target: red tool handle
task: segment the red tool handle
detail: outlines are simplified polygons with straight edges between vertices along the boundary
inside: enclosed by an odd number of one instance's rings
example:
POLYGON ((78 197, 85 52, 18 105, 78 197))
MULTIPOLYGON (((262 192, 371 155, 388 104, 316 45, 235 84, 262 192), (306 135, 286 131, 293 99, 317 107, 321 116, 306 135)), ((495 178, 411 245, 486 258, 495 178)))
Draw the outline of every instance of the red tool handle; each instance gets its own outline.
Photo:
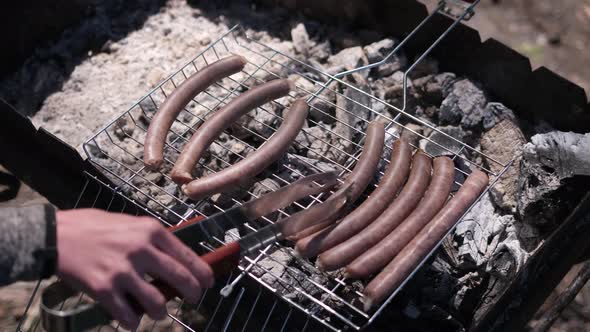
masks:
MULTIPOLYGON (((234 270, 238 266, 240 257, 240 244, 236 241, 223 246, 201 256, 201 257, 212 269, 216 279, 225 276, 234 270)), ((151 283, 158 288, 168 301, 178 295, 178 292, 174 289, 160 280, 155 280, 151 283)), ((199 222, 206 218, 199 216, 189 220, 181 225, 169 227, 168 229, 171 233, 177 230, 199 222)))

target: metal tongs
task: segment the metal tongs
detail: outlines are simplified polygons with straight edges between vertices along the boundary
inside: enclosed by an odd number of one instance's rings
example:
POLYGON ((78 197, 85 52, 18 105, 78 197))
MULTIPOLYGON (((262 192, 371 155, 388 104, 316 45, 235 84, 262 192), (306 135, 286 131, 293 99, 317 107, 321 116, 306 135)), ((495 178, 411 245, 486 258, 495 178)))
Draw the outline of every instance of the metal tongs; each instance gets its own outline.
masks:
MULTIPOLYGON (((207 218, 197 217, 168 229, 174 234, 185 244, 193 249, 197 247, 200 242, 223 238, 226 231, 281 209, 303 198, 331 190, 338 184, 337 175, 333 172, 328 172, 305 177, 275 191, 243 204, 215 214, 207 218)), ((45 288, 41 296, 41 312, 42 324, 46 331, 59 332, 81 331, 109 323, 113 320, 107 311, 97 303, 80 303, 80 293, 70 288, 63 281, 58 281, 45 288), (73 307, 64 308, 64 303, 68 300, 79 302, 73 307)), ((276 224, 272 224, 201 256, 201 258, 211 266, 216 278, 226 275, 238 266, 240 258, 282 239, 281 228, 276 224)), ((152 284, 157 287, 168 300, 177 296, 177 291, 160 280, 152 280, 152 284)), ((129 300, 135 311, 139 313, 144 312, 136 301, 129 300)))

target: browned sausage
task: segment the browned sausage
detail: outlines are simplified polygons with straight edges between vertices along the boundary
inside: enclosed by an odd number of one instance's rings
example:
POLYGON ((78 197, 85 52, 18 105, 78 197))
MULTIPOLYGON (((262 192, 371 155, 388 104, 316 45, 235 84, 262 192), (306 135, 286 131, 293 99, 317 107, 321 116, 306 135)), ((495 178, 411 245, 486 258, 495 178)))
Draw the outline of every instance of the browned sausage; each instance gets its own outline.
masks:
POLYGON ((394 230, 414 209, 419 203, 423 196, 429 184, 432 167, 432 159, 419 150, 413 157, 411 173, 407 182, 399 195, 391 205, 373 222, 365 229, 360 231, 354 236, 340 244, 321 254, 317 259, 316 264, 321 270, 330 271, 343 267, 358 257, 369 248, 371 248, 394 230))
POLYGON ((312 225, 319 223, 329 218, 336 216, 341 213, 344 208, 350 203, 351 194, 355 185, 354 183, 345 183, 343 187, 330 196, 326 201, 315 205, 305 210, 300 211, 281 221, 281 231, 285 239, 292 240, 294 234, 295 236, 302 224, 312 225))
MULTIPOLYGON (((384 143, 385 132, 383 123, 374 121, 369 124, 366 135, 366 139, 363 150, 353 171, 346 177, 343 188, 347 187, 354 182, 350 193, 348 205, 354 203, 367 187, 374 177, 376 170, 382 154, 384 143)), ((313 222, 313 220, 308 220, 296 226, 297 228, 296 234, 291 236, 289 240, 298 240, 314 233, 330 225, 338 218, 338 214, 332 214, 332 217, 326 218, 320 222, 313 222)))
POLYGON ((200 159, 205 151, 210 145, 223 131, 240 117, 254 109, 263 105, 273 100, 286 95, 290 92, 293 86, 291 82, 287 80, 274 80, 255 87, 235 98, 220 110, 215 112, 212 116, 203 123, 192 136, 189 142, 186 143, 181 154, 176 162, 171 175, 173 181, 179 184, 185 184, 192 180, 191 170, 200 159))
POLYGON ((327 172, 307 176, 295 181, 289 185, 281 187, 274 192, 279 195, 264 195, 258 198, 243 204, 241 210, 248 218, 252 220, 261 216, 265 216, 302 198, 331 190, 339 183, 338 178, 335 172, 327 172))
POLYGON ((205 67, 192 75, 176 88, 165 101, 156 113, 151 121, 147 131, 144 146, 144 163, 147 168, 151 170, 156 170, 160 168, 163 162, 163 152, 167 134, 177 116, 188 103, 197 95, 219 80, 236 73, 242 70, 247 63, 246 59, 241 56, 234 55, 215 62, 205 67))
POLYGON ((282 156, 288 149, 300 131, 304 124, 307 116, 309 107, 304 99, 298 99, 292 106, 289 111, 285 112, 284 120, 277 132, 263 145, 244 159, 216 173, 208 175, 203 178, 194 180, 183 186, 183 192, 189 197, 195 200, 201 199, 209 195, 221 192, 229 188, 242 184, 244 180, 248 181, 253 177, 259 174, 271 164, 282 156))
POLYGON ((437 244, 448 232, 485 189, 488 183, 488 177, 483 171, 475 170, 467 179, 460 189, 444 208, 420 232, 367 286, 364 291, 364 303, 365 311, 368 311, 374 305, 380 303, 393 291, 399 287, 410 274, 428 255, 433 250, 437 244))
POLYGON ((323 252, 348 239, 366 227, 385 210, 394 199, 410 173, 410 167, 412 156, 412 147, 406 142, 402 140, 396 140, 393 145, 393 152, 391 158, 391 162, 387 169, 378 186, 364 202, 356 209, 345 217, 335 225, 298 241, 296 245, 296 250, 302 257, 311 257, 315 256, 319 253, 323 252))
POLYGON ((366 251, 347 266, 345 273, 346 277, 351 278, 365 278, 378 271, 390 262, 411 240, 439 211, 444 205, 448 198, 454 179, 454 165, 452 160, 447 157, 436 157, 434 163, 432 180, 424 197, 412 213, 396 228, 386 237, 370 249, 366 251))

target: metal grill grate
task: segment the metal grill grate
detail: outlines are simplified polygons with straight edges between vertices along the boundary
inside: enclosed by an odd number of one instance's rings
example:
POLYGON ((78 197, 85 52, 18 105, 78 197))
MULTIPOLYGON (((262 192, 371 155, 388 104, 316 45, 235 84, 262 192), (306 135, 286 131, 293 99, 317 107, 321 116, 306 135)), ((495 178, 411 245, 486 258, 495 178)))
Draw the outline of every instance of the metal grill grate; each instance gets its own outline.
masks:
MULTIPOLYGON (((120 116, 108 124, 84 144, 84 149, 90 161, 118 187, 112 189, 93 175, 88 175, 88 183, 101 188, 96 197, 107 194, 154 216, 170 227, 197 215, 209 215, 257 197, 257 193, 243 188, 199 202, 191 201, 182 195, 169 176, 169 172, 183 145, 194 131, 209 115, 250 87, 277 78, 290 78, 298 88, 289 96, 265 105, 245 117, 248 121, 232 128, 212 145, 210 154, 199 163, 200 176, 214 172, 240 160, 267 140, 282 121, 281 111, 296 98, 305 97, 314 111, 351 131, 353 139, 342 136, 322 123, 308 118, 310 125, 324 127, 326 134, 337 138, 338 144, 327 141, 324 136, 309 134, 313 140, 321 142, 332 151, 332 156, 316 150, 325 163, 319 164, 296 154, 290 154, 264 175, 282 186, 302 176, 323 171, 325 166, 335 167, 342 176, 350 172, 361 151, 366 126, 373 118, 385 122, 388 142, 398 138, 402 131, 407 131, 451 154, 456 163, 481 169, 490 176, 490 189, 510 166, 513 161, 498 161, 470 146, 439 130, 436 126, 410 114, 407 109, 407 76, 457 24, 470 16, 477 1, 455 18, 455 22, 404 72, 402 105, 394 106, 349 83, 344 77, 385 64, 438 12, 448 13, 448 5, 444 2, 429 16, 382 61, 353 70, 331 75, 250 37, 238 26, 231 29, 176 72, 171 75, 120 116), (211 87, 196 97, 183 111, 173 125, 165 149, 165 164, 160 174, 146 170, 142 163, 143 143, 149 121, 169 93, 192 74, 208 64, 231 54, 238 54, 249 60, 244 70, 211 87), (346 114, 361 125, 354 127, 316 106, 319 101, 346 114), (366 110, 371 118, 363 118, 327 97, 330 93, 349 105, 366 110), (409 128, 412 122, 436 132, 441 139, 436 141, 409 128), (229 146, 225 144, 227 137, 236 144, 229 146), (241 134, 249 136, 248 140, 242 139, 241 134)), ((301 323, 298 330, 320 330, 311 325, 334 331, 350 329, 359 330, 369 325, 395 296, 399 289, 374 313, 364 313, 358 304, 362 294, 350 280, 316 270, 312 264, 295 257, 292 248, 275 243, 261 251, 257 256, 244 259, 236 272, 222 284, 234 290, 228 298, 220 297, 218 288, 209 290, 198 306, 189 309, 179 301, 175 314, 170 314, 170 324, 176 324, 190 330, 264 330, 272 325, 274 330, 292 330, 301 323), (206 311, 209 315, 204 325, 197 328, 180 315, 181 311, 206 311), (269 261, 277 268, 270 269, 263 263, 269 261), (278 260, 279 256, 288 260, 278 260)), ((239 238, 240 232, 228 232, 215 243, 202 243, 204 251, 239 238)), ((296 202, 296 207, 279 211, 283 217, 295 211, 306 208, 320 200, 316 197, 309 202, 296 202)), ((277 219, 264 217, 262 222, 245 224, 251 230, 255 230, 277 219)), ((456 167, 457 174, 468 175, 467 167, 456 167)), ((271 192, 273 187, 262 182, 260 187, 271 192)), ((458 176, 455 189, 459 188, 464 177, 458 176)), ((313 147, 295 146, 313 151, 313 147)), ((388 158, 383 157, 383 165, 388 164, 388 158)))

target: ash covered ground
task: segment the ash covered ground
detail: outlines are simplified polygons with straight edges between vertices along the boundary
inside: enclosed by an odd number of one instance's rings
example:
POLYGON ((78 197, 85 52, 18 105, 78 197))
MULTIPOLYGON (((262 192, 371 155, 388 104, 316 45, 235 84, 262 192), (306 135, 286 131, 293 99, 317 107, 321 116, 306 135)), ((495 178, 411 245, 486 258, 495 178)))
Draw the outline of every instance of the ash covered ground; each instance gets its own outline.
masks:
MULTIPOLYGON (((111 1, 94 17, 67 33, 52 47, 41 49, 13 76, 0 83, 0 96, 15 105, 22 113, 31 115, 35 125, 42 126, 82 152, 81 144, 219 36, 238 22, 255 39, 332 74, 380 60, 397 42, 372 31, 350 31, 343 27, 330 27, 292 14, 282 9, 261 9, 251 5, 190 4, 174 0, 163 5, 158 1, 143 1, 136 6, 111 1), (89 32, 95 45, 87 50, 89 32)), ((398 306, 401 319, 423 331, 428 322, 442 322, 444 330, 461 331, 486 308, 483 292, 492 300, 503 282, 507 282, 523 265, 542 239, 542 230, 551 227, 551 209, 564 209, 552 194, 567 183, 572 176, 588 172, 576 151, 565 146, 583 146, 588 137, 557 134, 542 135, 530 140, 533 134, 550 132, 551 128, 542 123, 528 123, 524 130, 513 112, 490 98, 477 82, 439 70, 435 59, 427 59, 409 76, 408 113, 423 121, 435 124, 443 133, 465 142, 494 159, 506 163, 514 159, 514 164, 449 237, 436 256, 408 287, 398 306), (565 165, 547 165, 548 157, 566 153, 573 161, 565 165), (569 171, 548 172, 546 166, 569 171)), ((256 179, 247 189, 256 196, 281 185, 280 179, 289 180, 317 170, 344 169, 367 123, 358 119, 386 121, 397 115, 393 109, 343 85, 336 84, 333 88, 338 94, 326 93, 314 103, 307 126, 286 158, 279 165, 278 178, 256 179), (373 110, 350 103, 346 96, 373 110)), ((218 158, 206 157, 207 167, 218 170, 261 144, 260 136, 268 137, 284 107, 277 106, 265 111, 254 111, 234 133, 240 140, 225 137, 211 149, 218 158)), ((347 82, 393 105, 402 105, 402 73, 412 61, 401 54, 383 66, 345 78, 347 82)), ((467 150, 446 136, 418 122, 402 117, 402 123, 412 131, 393 126, 389 134, 402 135, 432 155, 450 154, 424 137, 448 147, 466 158, 456 166, 467 169, 477 163, 500 173, 504 167, 481 155, 467 150)), ((283 287, 286 297, 306 301, 282 283, 292 284, 292 279, 311 279, 318 283, 330 283, 327 276, 295 262, 288 249, 282 249, 254 274, 278 288, 283 287), (279 283, 272 275, 281 275, 279 283)), ((173 196, 183 199, 177 188, 157 173, 146 173, 132 184, 145 188, 147 181, 157 184, 146 189, 166 206, 177 204, 173 196)), ((128 119, 112 134, 125 149, 140 155, 142 134, 128 119)), ((121 164, 100 157, 100 151, 90 151, 107 167, 120 174, 141 166, 141 162, 122 152, 114 156, 121 164)), ((220 194, 213 201, 217 206, 228 207, 236 203, 220 194)), ((160 207, 136 192, 128 193, 157 211, 160 207)), ((347 297, 363 286, 352 282, 342 293, 347 297)), ((314 90, 307 80, 287 76, 305 89, 314 90)), ((195 118, 182 116, 178 127, 195 125, 195 118)), ((229 196, 240 199, 248 199, 243 190, 229 196)), ((142 113, 154 112, 146 105, 142 113)), ((288 106, 292 100, 284 100, 282 106, 288 106)), ((313 283, 304 287, 318 290, 313 283)))

